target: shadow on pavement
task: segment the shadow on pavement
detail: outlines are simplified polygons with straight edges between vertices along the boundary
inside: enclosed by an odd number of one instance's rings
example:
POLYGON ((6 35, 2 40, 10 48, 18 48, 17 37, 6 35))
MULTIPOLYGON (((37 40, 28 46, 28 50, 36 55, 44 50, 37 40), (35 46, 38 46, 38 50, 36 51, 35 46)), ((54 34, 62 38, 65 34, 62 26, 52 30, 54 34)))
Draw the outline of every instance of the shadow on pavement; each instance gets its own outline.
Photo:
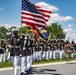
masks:
POLYGON ((45 71, 55 71, 57 70, 51 69, 42 69, 45 71))
POLYGON ((65 63, 68 64, 76 64, 76 63, 68 62, 70 63, 65 63))
POLYGON ((55 69, 44 69, 32 68, 31 73, 29 74, 25 74, 28 75, 35 74, 40 75, 38 74, 45 75, 61 75, 63 74, 52 73, 56 71, 55 69))

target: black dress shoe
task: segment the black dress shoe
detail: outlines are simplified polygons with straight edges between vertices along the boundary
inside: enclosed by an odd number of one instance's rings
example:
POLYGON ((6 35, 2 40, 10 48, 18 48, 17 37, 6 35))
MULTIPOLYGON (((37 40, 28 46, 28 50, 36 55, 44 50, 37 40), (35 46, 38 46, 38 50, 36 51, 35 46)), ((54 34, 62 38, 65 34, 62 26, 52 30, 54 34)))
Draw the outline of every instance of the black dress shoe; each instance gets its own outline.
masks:
POLYGON ((26 74, 22 72, 20 75, 24 75, 26 74))
POLYGON ((32 69, 31 68, 29 69, 30 75, 32 73, 32 69))
POLYGON ((26 70, 25 71, 28 75, 28 70, 26 70))
POLYGON ((29 70, 27 70, 27 74, 30 74, 32 72, 29 70))
POLYGON ((22 71, 20 75, 23 75, 23 73, 22 71))
POLYGON ((30 73, 28 69, 27 72, 28 75, 30 73))
POLYGON ((29 71, 31 72, 32 71, 30 67, 29 71))

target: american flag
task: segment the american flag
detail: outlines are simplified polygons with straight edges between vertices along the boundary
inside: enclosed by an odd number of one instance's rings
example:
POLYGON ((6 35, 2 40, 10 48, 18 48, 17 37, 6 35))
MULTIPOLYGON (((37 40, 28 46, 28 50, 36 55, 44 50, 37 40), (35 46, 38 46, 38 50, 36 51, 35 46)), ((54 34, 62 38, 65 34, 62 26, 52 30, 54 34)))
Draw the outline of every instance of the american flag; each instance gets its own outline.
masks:
POLYGON ((44 9, 39 6, 33 4, 28 0, 22 0, 22 11, 21 20, 22 24, 24 24, 34 26, 46 27, 46 22, 49 20, 50 16, 51 12, 52 13, 50 10, 44 9))

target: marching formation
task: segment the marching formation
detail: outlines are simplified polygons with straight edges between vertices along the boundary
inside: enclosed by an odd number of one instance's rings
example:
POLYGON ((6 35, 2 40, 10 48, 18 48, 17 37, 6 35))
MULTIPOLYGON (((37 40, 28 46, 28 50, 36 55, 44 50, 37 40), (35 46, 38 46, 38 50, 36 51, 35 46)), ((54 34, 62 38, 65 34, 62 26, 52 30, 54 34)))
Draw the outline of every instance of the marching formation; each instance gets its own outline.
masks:
POLYGON ((2 62, 2 58, 4 54, 4 60, 6 61, 10 59, 12 63, 14 72, 14 75, 18 75, 17 68, 18 68, 18 64, 19 60, 20 62, 21 75, 25 75, 25 71, 26 73, 30 73, 31 69, 31 66, 32 62, 36 61, 34 60, 38 60, 40 61, 44 59, 46 59, 46 61, 51 60, 49 59, 54 59, 54 60, 58 58, 59 57, 61 59, 65 58, 64 57, 65 52, 66 54, 67 59, 68 57, 68 56, 70 53, 72 58, 74 57, 74 53, 75 51, 76 45, 72 40, 71 44, 69 41, 65 41, 60 39, 61 40, 51 40, 47 42, 41 40, 37 40, 39 41, 37 42, 28 35, 23 34, 19 36, 18 35, 18 30, 16 30, 14 29, 11 36, 10 40, 8 40, 8 46, 5 44, 3 40, 0 40, 0 62, 2 62), (5 58, 5 52, 7 53, 8 51, 8 55, 7 60, 5 60, 6 56, 5 58))

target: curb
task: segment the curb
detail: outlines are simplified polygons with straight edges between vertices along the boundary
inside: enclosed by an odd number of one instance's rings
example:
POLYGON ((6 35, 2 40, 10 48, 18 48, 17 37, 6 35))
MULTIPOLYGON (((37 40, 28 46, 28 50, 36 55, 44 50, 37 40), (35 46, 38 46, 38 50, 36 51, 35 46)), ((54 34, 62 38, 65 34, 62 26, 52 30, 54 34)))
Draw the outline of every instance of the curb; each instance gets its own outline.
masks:
MULTIPOLYGON (((67 62, 69 61, 61 62, 48 63, 40 64, 30 66, 32 67, 38 67, 51 65, 59 65, 69 63, 76 63, 76 59, 75 61, 71 61, 67 62)), ((11 68, 1 68, 0 71, 13 70, 13 67, 9 67, 11 68)), ((17 68, 20 69, 20 67, 17 68)))

